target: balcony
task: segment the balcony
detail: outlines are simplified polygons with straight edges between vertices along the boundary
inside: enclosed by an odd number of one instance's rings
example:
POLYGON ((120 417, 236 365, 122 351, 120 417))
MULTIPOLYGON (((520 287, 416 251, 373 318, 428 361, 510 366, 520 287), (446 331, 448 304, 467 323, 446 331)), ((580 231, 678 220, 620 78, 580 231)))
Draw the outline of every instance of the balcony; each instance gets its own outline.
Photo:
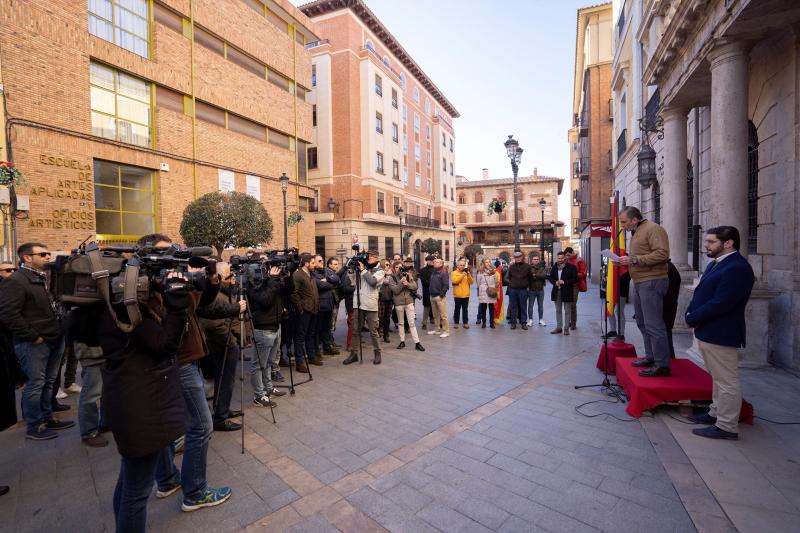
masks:
POLYGON ((589 115, 587 111, 583 111, 578 114, 577 118, 578 126, 580 130, 580 136, 584 137, 588 135, 589 121, 589 115))
POLYGON ((590 167, 591 165, 589 156, 579 158, 579 176, 583 179, 588 179, 590 172, 590 167))
POLYGON ((429 228, 434 228, 439 229, 440 225, 440 221, 436 219, 425 217, 413 215, 405 215, 404 225, 413 226, 429 228))
POLYGON ((645 115, 644 119, 647 127, 651 129, 655 126, 658 120, 657 116, 660 108, 660 89, 657 88, 646 105, 645 110, 645 115))
POLYGON ((623 129, 619 136, 617 140, 617 160, 621 159, 625 153, 627 149, 627 129, 623 129))

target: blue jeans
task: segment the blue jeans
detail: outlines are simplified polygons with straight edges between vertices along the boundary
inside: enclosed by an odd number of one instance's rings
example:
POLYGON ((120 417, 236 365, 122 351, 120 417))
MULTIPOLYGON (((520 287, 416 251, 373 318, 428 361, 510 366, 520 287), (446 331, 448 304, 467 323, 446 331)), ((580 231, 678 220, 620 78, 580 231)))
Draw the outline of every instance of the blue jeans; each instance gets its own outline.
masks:
POLYGON ((80 432, 83 439, 89 438, 97 435, 99 430, 101 415, 101 409, 98 407, 102 392, 102 365, 95 365, 91 366, 82 366, 81 377, 82 383, 82 387, 79 399, 79 410, 78 415, 80 432))
POLYGON ((121 457, 120 473, 114 493, 113 504, 117 533, 144 533, 146 528, 147 503, 152 487, 155 475, 159 452, 136 458, 121 457))
POLYGON ((509 304, 509 308, 511 311, 510 323, 515 326, 518 316, 520 324, 525 324, 527 321, 527 301, 528 291, 525 287, 520 289, 508 288, 509 304))
POLYGON ((15 343, 15 352, 20 364, 28 379, 22 393, 22 404, 24 417, 28 431, 33 431, 46 421, 53 418, 52 405, 53 391, 59 370, 64 348, 63 338, 54 343, 45 342, 39 345, 29 342, 15 343))
MULTIPOLYGON (((185 500, 196 500, 206 493, 207 487, 206 473, 208 448, 213 429, 213 423, 211 413, 207 403, 203 379, 197 361, 180 365, 179 370, 181 389, 186 405, 189 416, 189 427, 185 436, 184 453, 181 471, 181 484, 185 500)), ((172 462, 175 449, 171 447, 171 457, 167 457, 172 462)))
POLYGON ((539 320, 543 320, 543 313, 544 289, 536 291, 534 290, 528 290, 528 302, 527 313, 529 318, 533 320, 533 309, 534 301, 536 301, 538 305, 538 314, 539 320))
POLYGON ((264 395, 273 391, 273 385, 271 379, 271 367, 276 366, 277 364, 278 351, 281 344, 281 331, 280 328, 274 331, 256 329, 253 331, 256 350, 256 356, 251 359, 251 382, 253 389, 255 399, 259 399, 264 395))

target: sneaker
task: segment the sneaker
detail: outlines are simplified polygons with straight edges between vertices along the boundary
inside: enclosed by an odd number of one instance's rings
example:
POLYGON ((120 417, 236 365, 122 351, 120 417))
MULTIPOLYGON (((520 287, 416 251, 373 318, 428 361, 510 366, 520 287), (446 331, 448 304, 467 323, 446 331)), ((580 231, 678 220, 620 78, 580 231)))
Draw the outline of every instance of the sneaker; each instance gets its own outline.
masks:
POLYGON ((179 436, 174 443, 175 452, 176 456, 177 454, 181 454, 184 452, 185 444, 185 436, 179 436))
POLYGON ((46 424, 42 423, 34 430, 30 430, 26 432, 26 438, 33 440, 48 440, 53 439, 58 437, 57 433, 48 428, 46 424))
POLYGON ((280 371, 277 371, 273 372, 271 377, 272 381, 280 382, 284 382, 285 378, 280 371))
POLYGON ((68 394, 61 388, 60 387, 56 395, 56 399, 63 399, 68 397, 68 394))
POLYGON ((254 399, 253 404, 257 407, 277 407, 277 404, 271 400, 265 395, 260 398, 254 399))
POLYGON ((445 332, 444 332, 439 335, 440 338, 445 338, 449 337, 449 333, 445 332))
POLYGON ((543 327, 546 326, 546 322, 542 319, 540 319, 539 322, 539 326, 543 327))
POLYGON ((100 435, 93 435, 93 436, 82 438, 82 442, 89 447, 93 447, 97 448, 104 447, 108 445, 108 440, 100 435))
POLYGON ((175 483, 163 489, 157 489, 156 497, 160 499, 166 498, 177 492, 181 487, 180 481, 175 483))
POLYGON ((83 388, 79 385, 75 383, 74 383, 65 389, 67 393, 80 393, 82 389, 83 388))
POLYGON ((522 330, 526 330, 527 331, 528 329, 528 325, 526 324, 522 324, 521 327, 522 330))
POLYGON ((48 429, 55 430, 61 430, 70 428, 74 427, 75 423, 70 420, 61 421, 56 419, 52 419, 45 421, 45 424, 48 429))
POLYGON ((428 335, 440 335, 441 333, 441 331, 431 330, 432 331, 428 331, 428 335))
POLYGON ((215 506, 223 503, 230 498, 232 491, 229 487, 223 487, 216 489, 212 488, 208 488, 202 496, 196 500, 189 500, 184 498, 181 508, 183 512, 191 512, 202 508, 215 506))
POLYGON ((530 319, 528 320, 526 325, 529 327, 531 327, 533 325, 533 321, 534 320, 530 319))
POLYGON ((274 388, 266 395, 269 397, 281 397, 286 395, 287 393, 284 391, 280 390, 276 388, 274 388))

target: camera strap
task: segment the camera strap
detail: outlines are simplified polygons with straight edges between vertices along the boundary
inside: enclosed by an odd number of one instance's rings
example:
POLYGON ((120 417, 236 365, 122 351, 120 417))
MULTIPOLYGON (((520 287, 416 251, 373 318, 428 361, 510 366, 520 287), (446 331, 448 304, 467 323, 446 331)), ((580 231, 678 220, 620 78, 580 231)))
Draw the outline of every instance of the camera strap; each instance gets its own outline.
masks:
POLYGON ((127 265, 124 276, 123 303, 126 308, 130 322, 130 325, 120 322, 111 304, 110 277, 108 269, 103 268, 101 255, 99 249, 86 250, 86 255, 90 262, 92 269, 92 278, 96 281, 98 289, 108 309, 118 328, 126 333, 130 333, 140 324, 142 319, 137 300, 137 285, 139 266, 127 265))

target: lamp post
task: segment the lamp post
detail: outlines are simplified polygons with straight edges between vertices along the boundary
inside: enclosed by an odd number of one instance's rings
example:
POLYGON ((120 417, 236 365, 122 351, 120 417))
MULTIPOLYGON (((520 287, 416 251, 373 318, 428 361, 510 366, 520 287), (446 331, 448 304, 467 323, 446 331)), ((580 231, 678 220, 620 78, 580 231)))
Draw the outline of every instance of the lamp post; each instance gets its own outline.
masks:
POLYGON ((282 173, 279 179, 282 193, 283 201, 283 219, 284 241, 284 249, 288 249, 288 235, 287 212, 287 206, 286 197, 288 188, 289 178, 286 173, 282 173))
POLYGON ((404 247, 403 224, 403 218, 404 210, 402 207, 398 207, 397 214, 399 218, 400 230, 400 250, 401 260, 405 255, 404 247))
POLYGON ((538 203, 541 211, 541 224, 540 239, 541 257, 543 263, 544 261, 544 214, 547 203, 544 198, 540 198, 538 203))
POLYGON ((513 135, 509 135, 504 144, 511 163, 513 175, 514 214, 514 233, 515 251, 520 251, 519 228, 518 206, 517 185, 517 180, 519 167, 523 150, 519 145, 518 141, 513 139, 513 135))

